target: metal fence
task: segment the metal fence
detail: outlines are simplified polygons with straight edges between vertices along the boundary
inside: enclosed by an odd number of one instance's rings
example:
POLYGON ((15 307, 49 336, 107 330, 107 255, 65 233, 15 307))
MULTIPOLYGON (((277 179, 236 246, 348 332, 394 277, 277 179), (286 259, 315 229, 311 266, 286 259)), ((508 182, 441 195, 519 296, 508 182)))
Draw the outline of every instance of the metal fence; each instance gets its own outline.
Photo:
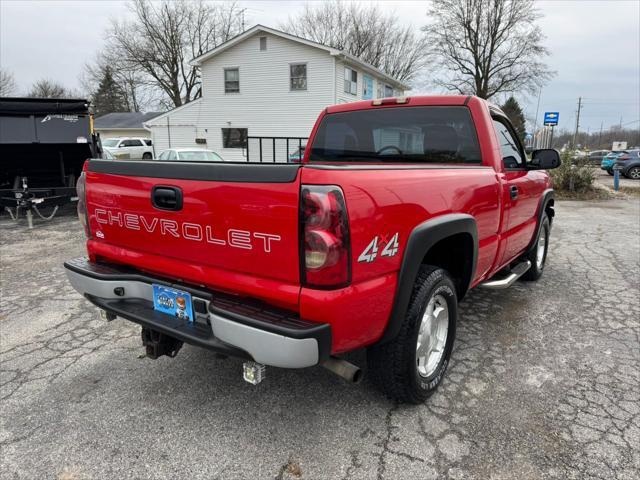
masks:
POLYGON ((266 163, 297 163, 301 161, 303 157, 308 138, 306 137, 279 137, 257 136, 247 136, 247 142, 246 153, 245 155, 247 162, 266 163))

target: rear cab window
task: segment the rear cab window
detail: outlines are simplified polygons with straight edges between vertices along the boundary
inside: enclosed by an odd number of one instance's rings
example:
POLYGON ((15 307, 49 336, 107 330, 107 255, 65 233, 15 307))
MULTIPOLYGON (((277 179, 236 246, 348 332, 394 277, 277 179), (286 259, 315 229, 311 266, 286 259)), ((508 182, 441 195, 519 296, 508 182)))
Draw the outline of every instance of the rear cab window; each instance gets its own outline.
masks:
POLYGON ((384 162, 480 165, 482 161, 476 131, 469 109, 461 106, 419 106, 415 107, 392 107, 335 113, 326 115, 321 122, 316 133, 310 155, 310 162, 384 162))

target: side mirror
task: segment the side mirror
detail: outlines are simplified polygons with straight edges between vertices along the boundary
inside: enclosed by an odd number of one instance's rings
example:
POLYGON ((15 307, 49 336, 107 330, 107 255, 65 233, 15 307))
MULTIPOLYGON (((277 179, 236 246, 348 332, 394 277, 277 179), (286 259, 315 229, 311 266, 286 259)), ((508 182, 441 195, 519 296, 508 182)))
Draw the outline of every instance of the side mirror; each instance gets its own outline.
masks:
POLYGON ((120 143, 118 146, 118 148, 122 148, 125 147, 124 143, 120 143))
POLYGON ((533 151, 531 160, 529 164, 529 168, 532 169, 547 170, 554 169, 560 166, 561 162, 560 155, 557 150, 553 149, 539 149, 533 151))

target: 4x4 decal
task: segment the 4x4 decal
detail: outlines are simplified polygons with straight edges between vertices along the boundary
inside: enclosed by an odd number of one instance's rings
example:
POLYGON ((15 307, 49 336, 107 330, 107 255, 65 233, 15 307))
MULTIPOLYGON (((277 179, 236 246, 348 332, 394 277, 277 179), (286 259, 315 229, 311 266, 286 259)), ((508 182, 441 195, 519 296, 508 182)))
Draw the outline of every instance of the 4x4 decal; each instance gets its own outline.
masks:
MULTIPOLYGON (((399 241, 398 243, 399 232, 397 232, 387 241, 385 237, 380 236, 380 244, 385 244, 385 245, 380 255, 382 257, 386 256, 389 257, 395 256, 398 252, 399 248, 399 241)), ((375 236, 358 258, 358 262, 371 263, 377 258, 378 252, 379 236, 375 236)))

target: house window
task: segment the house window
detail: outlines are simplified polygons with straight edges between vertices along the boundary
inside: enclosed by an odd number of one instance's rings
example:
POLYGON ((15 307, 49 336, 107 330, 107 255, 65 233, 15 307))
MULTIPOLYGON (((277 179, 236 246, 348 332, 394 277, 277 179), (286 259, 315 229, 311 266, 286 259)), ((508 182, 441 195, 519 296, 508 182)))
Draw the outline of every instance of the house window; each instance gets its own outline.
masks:
POLYGON ((391 86, 387 85, 385 85, 384 88, 384 97, 386 98, 393 97, 394 95, 393 89, 391 86))
POLYGON ((239 85, 239 68, 230 68, 224 70, 225 93, 239 93, 240 90, 239 85))
POLYGON ((267 49, 267 37, 263 37, 265 36, 259 38, 259 43, 261 52, 262 51, 266 51, 267 49))
POLYGON ((344 91, 353 95, 357 95, 357 72, 349 67, 345 67, 344 76, 344 91))
POLYGON ((372 99, 373 97, 373 78, 368 75, 363 75, 363 93, 362 98, 365 99, 372 99))
POLYGON ((246 148, 248 131, 247 128, 222 128, 223 148, 246 148))
POLYGON ((290 90, 307 90, 307 64, 290 64, 290 90))

